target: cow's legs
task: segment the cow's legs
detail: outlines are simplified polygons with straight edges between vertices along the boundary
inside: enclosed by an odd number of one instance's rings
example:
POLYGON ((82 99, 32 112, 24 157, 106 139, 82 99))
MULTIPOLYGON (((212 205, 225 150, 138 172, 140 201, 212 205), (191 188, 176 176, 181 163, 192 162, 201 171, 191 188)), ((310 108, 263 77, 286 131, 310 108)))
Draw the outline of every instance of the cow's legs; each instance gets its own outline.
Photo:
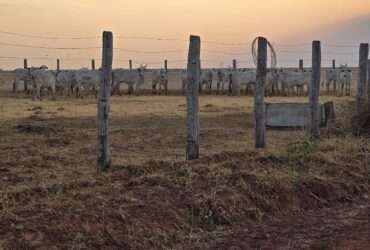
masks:
POLYGON ((163 82, 161 82, 163 81, 159 82, 159 94, 162 95, 162 90, 163 82))
POLYGON ((41 87, 39 86, 37 86, 36 89, 35 95, 36 93, 36 98, 34 99, 38 99, 41 100, 41 87))
POLYGON ((137 96, 140 95, 141 87, 141 85, 140 84, 136 84, 136 88, 135 91, 137 96))
POLYGON ((334 89, 334 93, 336 93, 337 89, 337 82, 335 79, 333 82, 334 89))
POLYGON ((115 94, 116 90, 116 84, 113 82, 111 86, 111 96, 113 96, 115 94))
POLYGON ((119 82, 118 84, 117 82, 116 89, 117 90, 115 90, 119 96, 122 96, 121 87, 121 82, 119 82))
POLYGON ((199 87, 199 94, 202 94, 203 90, 203 82, 200 82, 199 87))
POLYGON ((326 80, 325 82, 326 92, 328 94, 330 94, 330 80, 326 80))
POLYGON ((129 95, 132 95, 134 91, 134 86, 133 85, 129 85, 128 92, 129 95))
MULTIPOLYGON (((351 90, 351 84, 349 80, 347 83, 346 81, 346 96, 350 96, 351 90)), ((370 89, 370 86, 369 87, 370 89)))
POLYGON ((156 83, 154 80, 152 83, 152 93, 153 95, 156 94, 157 90, 156 92, 156 83))
POLYGON ((52 96, 52 100, 56 100, 56 87, 54 86, 52 87, 50 87, 51 94, 52 96))
POLYGON ((166 79, 164 88, 165 90, 165 94, 167 97, 168 93, 168 79, 167 81, 166 79))
POLYGON ((26 94, 28 90, 28 81, 26 80, 24 80, 24 90, 26 94))

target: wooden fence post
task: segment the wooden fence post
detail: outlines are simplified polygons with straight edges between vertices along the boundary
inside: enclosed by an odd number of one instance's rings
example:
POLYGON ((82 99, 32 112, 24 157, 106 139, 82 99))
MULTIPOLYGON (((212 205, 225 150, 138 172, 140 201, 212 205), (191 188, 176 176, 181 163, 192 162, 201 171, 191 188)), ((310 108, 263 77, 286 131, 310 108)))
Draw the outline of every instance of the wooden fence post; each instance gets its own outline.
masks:
POLYGON ((357 90, 357 113, 359 114, 363 112, 364 110, 365 105, 367 97, 366 98, 367 93, 366 86, 367 86, 368 74, 368 64, 369 48, 369 44, 362 43, 360 46, 360 49, 359 54, 360 52, 359 61, 359 74, 357 90))
POLYGON ((188 55, 187 76, 187 135, 186 160, 193 160, 199 158, 199 98, 200 72, 200 50, 201 44, 200 37, 191 35, 188 55))
POLYGON ((168 71, 168 61, 166 60, 164 60, 164 69, 167 75, 168 71))
POLYGON ((303 59, 300 59, 299 62, 299 70, 302 71, 303 71, 304 66, 304 62, 303 59))
POLYGON ((24 69, 27 69, 28 67, 28 63, 27 59, 24 59, 24 69))
POLYGON ((130 58, 129 63, 129 69, 132 70, 132 60, 130 58))
POLYGON ((232 95, 236 96, 240 96, 240 83, 238 79, 237 62, 234 58, 233 63, 233 67, 232 82, 232 87, 231 91, 232 95))
POLYGON ((110 87, 112 67, 113 55, 113 36, 112 32, 104 31, 103 36, 102 66, 103 76, 100 86, 98 104, 97 125, 98 129, 97 134, 97 166, 98 172, 107 170, 110 167, 111 163, 109 148, 108 143, 108 129, 109 105, 110 87))
POLYGON ((367 95, 368 109, 370 112, 370 60, 368 60, 368 76, 367 91, 367 95))
POLYGON ((60 61, 61 60, 57 59, 57 72, 61 71, 60 70, 60 61))
POLYGON ((311 85, 309 89, 309 103, 310 111, 309 130, 311 138, 320 138, 320 107, 319 100, 320 92, 321 70, 321 41, 313 41, 312 46, 312 74, 311 85))
POLYGON ((168 95, 168 63, 167 58, 164 62, 164 68, 166 76, 165 89, 165 95, 168 95))
POLYGON ((258 40, 257 65, 256 85, 255 90, 255 148, 264 148, 266 145, 265 132, 266 134, 266 108, 264 100, 265 93, 265 89, 267 77, 267 40, 263 37, 259 37, 258 40))
POLYGON ((93 58, 91 61, 91 69, 94 70, 95 70, 95 61, 93 58))
MULTIPOLYGON (((22 68, 27 69, 29 70, 28 71, 29 77, 27 78, 30 78, 30 69, 28 69, 28 64, 28 60, 26 59, 24 59, 24 67, 22 68)), ((24 91, 27 92, 28 90, 29 80, 26 80, 24 84, 24 91)), ((15 91, 15 82, 13 86, 13 91, 15 91)))

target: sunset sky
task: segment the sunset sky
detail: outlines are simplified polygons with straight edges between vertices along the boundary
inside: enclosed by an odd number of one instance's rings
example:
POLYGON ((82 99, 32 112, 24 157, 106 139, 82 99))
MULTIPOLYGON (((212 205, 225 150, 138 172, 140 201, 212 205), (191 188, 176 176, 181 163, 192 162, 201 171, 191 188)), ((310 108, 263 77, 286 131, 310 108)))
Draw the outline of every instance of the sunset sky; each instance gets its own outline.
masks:
MULTIPOLYGON (((256 36, 263 35, 275 44, 278 54, 279 66, 296 66, 299 58, 305 58, 306 65, 310 66, 310 42, 315 39, 323 40, 323 63, 328 65, 330 60, 334 58, 340 63, 357 64, 359 42, 370 42, 370 0, 267 0, 263 1, 247 0, 188 0, 184 1, 168 0, 62 0, 0 0, 0 43, 7 43, 51 47, 88 47, 101 46, 101 39, 91 39, 77 40, 63 39, 55 40, 13 36, 1 32, 11 32, 35 35, 66 37, 99 36, 104 29, 113 31, 115 39, 115 47, 131 50, 162 53, 136 53, 125 51, 115 51, 114 67, 127 67, 127 62, 130 58, 136 63, 148 63, 150 67, 160 67, 163 60, 167 58, 171 67, 185 66, 188 34, 196 34, 201 36, 203 65, 210 67, 228 66, 234 57, 240 62, 240 66, 252 66, 250 43, 256 36), (176 41, 116 39, 120 36, 176 38, 176 41), (228 45, 207 43, 207 41, 214 41, 228 45), (242 44, 236 47, 229 44, 242 44)), ((31 65, 49 64, 51 68, 55 67, 55 58, 61 58, 63 68, 77 68, 90 65, 89 58, 100 58, 101 51, 96 49, 76 51, 36 49, 8 47, 0 44, 0 68, 13 68, 21 66, 23 57, 28 57, 31 65)))

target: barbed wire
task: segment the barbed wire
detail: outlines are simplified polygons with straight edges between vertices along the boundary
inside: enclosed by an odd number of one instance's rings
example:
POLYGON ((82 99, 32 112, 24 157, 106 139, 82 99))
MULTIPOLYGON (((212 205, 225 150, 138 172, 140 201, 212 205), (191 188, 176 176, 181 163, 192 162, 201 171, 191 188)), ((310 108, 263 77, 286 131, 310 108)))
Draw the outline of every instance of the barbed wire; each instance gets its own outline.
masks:
POLYGON ((59 50, 85 50, 96 49, 100 49, 103 47, 56 47, 42 46, 30 45, 24 44, 12 43, 0 42, 0 45, 4 46, 15 47, 29 48, 38 49, 42 49, 59 50))
MULTIPOLYGON (((222 50, 218 50, 202 49, 201 53, 206 55, 207 58, 211 55, 220 55, 231 56, 235 59, 239 58, 238 63, 244 63, 249 64, 253 61, 247 61, 242 59, 252 55, 247 48, 252 43, 223 42, 208 40, 202 40, 202 44, 209 44, 233 47, 234 51, 231 47, 230 51, 222 50), (240 51, 243 47, 246 51, 240 51)), ((277 54, 283 54, 280 58, 287 54, 295 54, 302 58, 307 58, 313 52, 309 49, 310 43, 300 42, 298 43, 272 43, 276 50, 277 54)), ((15 42, 0 42, 0 46, 8 47, 52 50, 60 51, 95 50, 101 50, 102 46, 92 46, 84 47, 80 46, 72 47, 47 46, 27 44, 15 42)), ((88 40, 101 39, 101 36, 49 36, 12 32, 0 30, 0 34, 34 39, 55 40, 88 40)), ((358 57, 358 51, 351 52, 347 50, 328 51, 324 48, 358 48, 359 45, 334 43, 323 43, 323 53, 324 57, 333 56, 354 56, 358 57)), ((114 51, 121 51, 130 54, 144 54, 161 55, 165 58, 165 54, 177 54, 188 53, 187 49, 159 50, 149 50, 131 49, 119 47, 115 47, 114 51)), ((24 58, 36 60, 55 60, 59 59, 65 61, 86 61, 93 58, 84 58, 63 56, 50 57, 49 56, 41 57, 33 56, 27 57, 5 56, 0 56, 0 60, 23 60, 24 58)), ((168 38, 149 36, 115 36, 116 39, 139 40, 164 41, 181 42, 188 43, 188 40, 180 38, 168 38)), ((220 57, 218 60, 202 60, 203 62, 225 65, 232 62, 219 61, 220 57)), ((286 63, 296 63, 296 60, 289 60, 279 59, 279 65, 286 63)), ((163 61, 148 61, 147 64, 163 65, 163 61)), ((168 60, 168 62, 177 63, 186 63, 187 60, 168 60)), ((113 60, 116 62, 129 62, 119 58, 113 60)), ((94 60, 101 60, 99 57, 94 60)), ((324 63, 327 60, 323 58, 324 63)), ((118 53, 118 57, 122 54, 118 53)))
MULTIPOLYGON (((42 46, 14 43, 0 42, 0 45, 8 47, 28 48, 35 49, 59 50, 95 50, 102 49, 102 46, 80 47, 62 47, 42 46)), ((134 50, 117 47, 113 50, 121 51, 129 53, 144 54, 153 54, 176 53, 185 53, 188 51, 184 49, 166 50, 151 51, 145 50, 134 50)), ((231 52, 219 50, 202 50, 202 52, 209 53, 221 54, 238 56, 251 55, 251 53, 245 52, 231 52)), ((280 53, 308 54, 313 53, 308 50, 289 50, 285 49, 283 50, 276 50, 280 53)), ((354 53, 348 52, 332 52, 330 51, 325 54, 330 54, 337 55, 341 54, 346 55, 351 55, 354 53)), ((342 46, 341 44, 337 46, 342 46)))
MULTIPOLYGON (((0 30, 0 34, 4 34, 14 36, 30 38, 36 39, 57 40, 83 40, 96 39, 100 39, 103 37, 99 36, 50 36, 31 34, 15 32, 0 30)), ((151 36, 123 36, 119 35, 114 37, 117 39, 138 40, 169 41, 184 42, 188 42, 188 40, 181 38, 167 38, 151 36)), ((209 44, 221 45, 226 46, 232 46, 239 47, 250 46, 250 43, 244 42, 223 42, 211 40, 202 40, 202 43, 209 44)), ((276 46, 287 47, 294 47, 311 46, 311 43, 302 42, 300 43, 278 43, 272 42, 272 45, 276 46)), ((323 46, 330 47, 358 47, 357 45, 351 44, 335 44, 330 42, 327 44, 323 43, 323 46)))
POLYGON ((5 31, 4 30, 0 30, 0 34, 4 34, 14 36, 22 37, 39 39, 56 40, 77 40, 98 39, 102 37, 100 36, 95 36, 77 37, 66 37, 54 36, 50 36, 38 35, 21 33, 5 31))

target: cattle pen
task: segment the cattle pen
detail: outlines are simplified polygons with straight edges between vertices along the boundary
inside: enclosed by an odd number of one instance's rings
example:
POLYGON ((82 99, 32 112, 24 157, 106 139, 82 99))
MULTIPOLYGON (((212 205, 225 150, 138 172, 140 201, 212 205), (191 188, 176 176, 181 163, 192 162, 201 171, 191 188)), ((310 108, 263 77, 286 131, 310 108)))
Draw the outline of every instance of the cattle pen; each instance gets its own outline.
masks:
MULTIPOLYGON (((309 43, 311 61, 298 58, 294 66, 270 65, 271 48, 267 37, 257 37, 256 66, 243 64, 243 60, 231 59, 230 67, 208 64, 202 57, 203 44, 212 43, 193 34, 186 42, 185 60, 180 62, 165 58, 155 66, 131 59, 124 60, 125 68, 114 67, 122 53, 130 52, 115 46, 115 33, 105 31, 100 39, 102 46, 97 46, 103 58, 84 59, 91 69, 65 69, 63 57, 57 57, 55 69, 32 68, 32 58, 15 57, 26 77, 16 84, 17 74, 14 70, 0 71, 0 218, 0 243, 7 248, 31 248, 46 247, 90 249, 230 249, 248 249, 251 245, 256 249, 269 249, 287 247, 298 249, 305 245, 321 248, 338 246, 340 250, 349 246, 361 249, 366 246, 367 224, 362 222, 367 219, 368 178, 367 174, 370 163, 369 118, 367 109, 369 84, 368 44, 357 45, 360 65, 338 65, 332 60, 323 60, 325 53, 321 41, 309 43), (33 71, 47 71, 57 76, 62 72, 73 72, 75 87, 67 86, 72 94, 55 92, 50 97, 48 87, 39 87, 40 101, 32 93, 32 88, 38 84, 33 71), (158 92, 153 80, 155 71, 159 86, 169 91, 158 92), (322 235, 318 244, 317 235, 322 235), (87 78, 94 83, 86 83, 87 78), (215 77, 208 81, 210 75, 215 77), (282 230, 289 227, 291 231, 282 230)), ((33 46, 39 49, 64 50, 64 47, 33 46)))

